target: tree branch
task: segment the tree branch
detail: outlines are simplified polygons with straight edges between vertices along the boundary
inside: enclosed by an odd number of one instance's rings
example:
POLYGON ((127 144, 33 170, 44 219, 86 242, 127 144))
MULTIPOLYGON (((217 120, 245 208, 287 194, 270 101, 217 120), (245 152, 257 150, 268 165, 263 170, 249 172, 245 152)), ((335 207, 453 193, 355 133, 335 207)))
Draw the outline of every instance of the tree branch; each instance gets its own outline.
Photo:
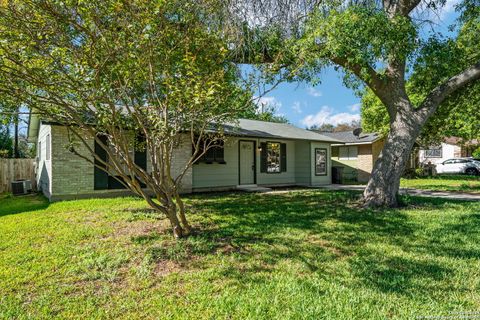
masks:
POLYGON ((395 110, 392 108, 390 91, 387 87, 388 82, 383 79, 381 75, 377 73, 375 69, 370 66, 363 66, 359 64, 353 64, 348 62, 347 59, 338 57, 333 57, 329 59, 334 63, 352 72, 368 86, 382 102, 387 108, 387 110, 391 118, 394 118, 395 110))
POLYGON ((427 118, 436 111, 439 105, 450 95, 456 91, 477 80, 480 79, 480 61, 466 69, 462 72, 452 77, 432 90, 424 100, 421 105, 417 112, 423 117, 427 118))

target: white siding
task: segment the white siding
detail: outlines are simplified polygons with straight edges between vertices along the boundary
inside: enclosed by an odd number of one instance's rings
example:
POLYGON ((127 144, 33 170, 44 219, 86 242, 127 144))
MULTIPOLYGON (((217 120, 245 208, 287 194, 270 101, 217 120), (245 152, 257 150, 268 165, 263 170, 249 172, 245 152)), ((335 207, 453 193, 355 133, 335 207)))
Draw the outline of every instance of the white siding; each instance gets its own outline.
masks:
POLYGON ((430 158, 425 156, 425 151, 424 149, 420 149, 419 154, 419 162, 425 164, 429 162, 433 164, 445 161, 445 160, 461 156, 461 147, 455 145, 444 143, 441 144, 442 156, 440 157, 430 157, 430 158))
POLYGON ((50 198, 52 191, 52 160, 46 160, 47 152, 47 136, 51 136, 51 126, 46 124, 41 123, 39 129, 39 134, 37 144, 37 154, 36 173, 37 187, 46 197, 50 198))

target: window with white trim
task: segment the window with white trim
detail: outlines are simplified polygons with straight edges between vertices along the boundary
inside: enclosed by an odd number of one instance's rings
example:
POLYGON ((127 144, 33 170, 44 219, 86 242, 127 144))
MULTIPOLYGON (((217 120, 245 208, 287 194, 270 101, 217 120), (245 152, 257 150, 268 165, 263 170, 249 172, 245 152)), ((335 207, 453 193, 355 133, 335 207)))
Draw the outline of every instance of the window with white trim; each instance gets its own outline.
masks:
POLYGON ((342 146, 340 147, 339 148, 339 160, 356 160, 358 157, 358 147, 356 146, 342 146))
POLYGON ((430 148, 425 150, 424 153, 426 158, 442 158, 442 148, 441 146, 439 147, 430 147, 430 148))

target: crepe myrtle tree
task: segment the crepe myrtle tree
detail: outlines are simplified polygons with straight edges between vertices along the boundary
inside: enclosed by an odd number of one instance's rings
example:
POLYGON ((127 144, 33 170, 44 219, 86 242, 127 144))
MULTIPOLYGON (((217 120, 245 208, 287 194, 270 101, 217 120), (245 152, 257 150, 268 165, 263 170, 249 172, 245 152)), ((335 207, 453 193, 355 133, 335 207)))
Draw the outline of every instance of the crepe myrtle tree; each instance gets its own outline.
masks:
POLYGON ((191 229, 186 217, 185 207, 179 194, 183 178, 191 167, 209 148, 216 147, 223 136, 222 124, 233 121, 252 104, 244 102, 250 99, 244 85, 238 82, 236 66, 226 61, 227 50, 213 25, 205 19, 217 4, 215 0, 189 1, 112 0, 84 1, 48 1, 24 0, 3 2, 0 9, 0 93, 30 106, 33 113, 67 126, 70 143, 66 147, 72 152, 112 176, 134 193, 144 198, 151 207, 169 219, 175 237, 186 236, 191 229), (173 175, 174 155, 178 147, 185 145, 193 151, 179 169, 173 175), (134 149, 147 152, 150 170, 137 164, 132 153, 134 149), (98 154, 105 153, 107 158, 98 154))
POLYGON ((458 6, 462 13, 454 46, 438 29, 436 23, 429 23, 428 18, 446 4, 444 0, 321 1, 309 0, 245 0, 231 2, 229 14, 232 18, 231 23, 237 27, 233 37, 241 40, 236 47, 237 59, 261 65, 268 80, 278 73, 292 81, 304 80, 318 82, 318 76, 323 68, 332 66, 343 71, 345 84, 357 90, 363 84, 380 100, 389 117, 388 130, 383 150, 375 164, 363 197, 365 206, 396 206, 400 180, 415 141, 426 123, 445 100, 462 89, 476 82, 480 77, 480 41, 479 0, 465 0, 458 6), (421 98, 415 103, 405 85, 412 72, 423 91, 421 98), (446 67, 446 61, 453 64, 446 67), (431 33, 427 38, 424 32, 431 33))

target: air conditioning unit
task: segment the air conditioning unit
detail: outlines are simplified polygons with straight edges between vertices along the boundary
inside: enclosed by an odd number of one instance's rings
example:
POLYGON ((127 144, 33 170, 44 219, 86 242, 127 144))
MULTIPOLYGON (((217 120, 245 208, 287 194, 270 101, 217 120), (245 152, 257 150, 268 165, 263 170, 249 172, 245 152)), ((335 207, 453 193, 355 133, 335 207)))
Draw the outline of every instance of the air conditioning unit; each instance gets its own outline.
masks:
POLYGON ((32 185, 30 180, 16 180, 11 183, 12 191, 13 195, 20 195, 27 194, 32 191, 32 185))

